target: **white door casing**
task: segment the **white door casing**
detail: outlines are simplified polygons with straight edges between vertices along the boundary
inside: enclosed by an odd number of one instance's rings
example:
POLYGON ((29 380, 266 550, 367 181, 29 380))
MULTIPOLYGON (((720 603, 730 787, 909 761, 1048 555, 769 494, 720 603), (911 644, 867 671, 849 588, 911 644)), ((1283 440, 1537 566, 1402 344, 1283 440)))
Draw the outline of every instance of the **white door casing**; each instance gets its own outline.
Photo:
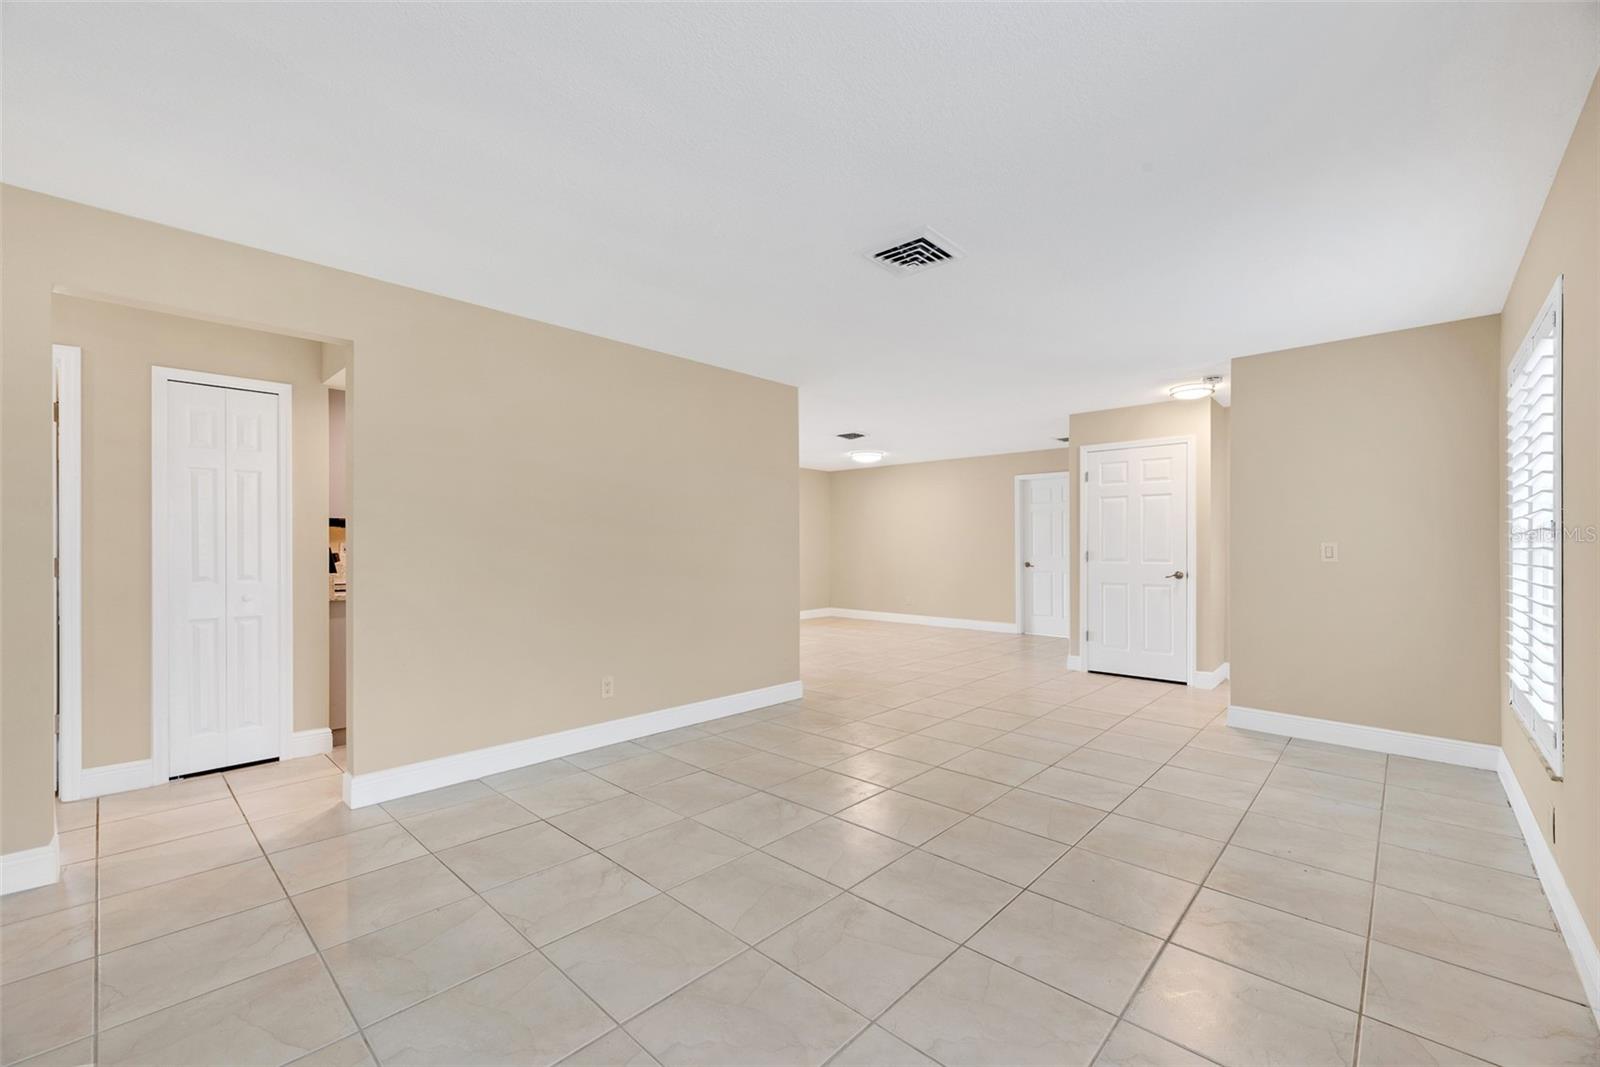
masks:
POLYGON ((1020 561, 1021 627, 1023 633, 1064 638, 1070 635, 1069 605, 1070 575, 1069 519, 1070 478, 1066 473, 1018 477, 1020 561))
POLYGON ((156 431, 155 613, 153 686, 153 771, 156 780, 283 755, 291 727, 288 562, 288 386, 157 369, 155 411, 163 416, 156 431), (253 391, 255 383, 283 393, 253 391))
POLYGON ((1192 445, 1186 441, 1163 441, 1083 450, 1084 485, 1084 665, 1087 670, 1186 683, 1190 677, 1192 628, 1191 471, 1192 445))
POLYGON ((81 349, 76 346, 52 345, 56 405, 55 536, 57 567, 57 787, 61 800, 80 800, 82 697, 82 431, 81 349))

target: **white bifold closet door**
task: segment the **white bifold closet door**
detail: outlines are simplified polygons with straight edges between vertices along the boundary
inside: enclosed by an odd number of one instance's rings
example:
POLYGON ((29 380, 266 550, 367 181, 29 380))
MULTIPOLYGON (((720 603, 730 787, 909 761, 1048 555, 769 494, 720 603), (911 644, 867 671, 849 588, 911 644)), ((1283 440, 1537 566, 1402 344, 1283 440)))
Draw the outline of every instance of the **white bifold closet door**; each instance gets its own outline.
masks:
POLYGON ((170 381, 167 402, 169 620, 169 775, 174 776, 280 756, 280 599, 279 488, 278 397, 272 394, 170 381))

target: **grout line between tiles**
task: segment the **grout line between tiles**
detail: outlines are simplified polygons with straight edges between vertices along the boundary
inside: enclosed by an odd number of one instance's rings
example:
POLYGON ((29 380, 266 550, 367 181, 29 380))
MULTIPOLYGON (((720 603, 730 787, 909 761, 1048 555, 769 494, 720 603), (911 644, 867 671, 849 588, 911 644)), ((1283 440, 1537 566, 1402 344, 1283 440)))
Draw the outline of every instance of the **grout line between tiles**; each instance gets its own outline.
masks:
MULTIPOLYGON (((284 898, 289 905, 301 929, 317 958, 327 978, 339 997, 340 1001, 352 1023, 356 1028, 374 1061, 379 1061, 343 989, 339 984, 325 958, 322 948, 311 934, 298 907, 261 843, 253 825, 247 820, 246 824, 263 858, 267 858, 268 865, 284 894, 284 898)), ((231 796, 233 794, 232 785, 223 778, 231 796)), ((346 1035, 342 1035, 338 1040, 342 1040, 346 1035)))
POLYGON ((1382 800, 1386 798, 1388 783, 1388 761, 1385 757, 1385 778, 1380 790, 1379 825, 1379 843, 1374 852, 1372 872, 1372 888, 1369 896, 1368 919, 1364 947, 1361 976, 1358 998, 1358 1012, 1353 1064, 1360 1062, 1360 1052, 1366 1017, 1366 992, 1370 966, 1377 890, 1378 866, 1382 843, 1382 826, 1384 815, 1382 800))
MULTIPOLYGON (((1112 1025, 1096 1050, 1095 1055, 1091 1060, 1098 1058, 1118 1026, 1123 1022, 1128 1010, 1133 1004, 1148 981, 1155 968, 1171 946, 1174 936, 1182 925, 1200 894, 1216 865, 1220 861, 1243 822, 1243 815, 1228 838, 1218 852, 1180 914, 1163 939, 1161 945, 1149 963, 1116 1017, 1112 1025)), ((1181 1047, 1188 1048, 1165 1034, 1156 1035, 1181 1047)), ((1265 781, 1257 788, 1252 800, 1252 805, 1265 785, 1265 781)), ((1274 768, 1281 759, 1283 750, 1280 748, 1278 756, 1274 761, 1274 768)), ((1201 1055, 1197 1049, 1187 1049, 1197 1055, 1201 1055)))

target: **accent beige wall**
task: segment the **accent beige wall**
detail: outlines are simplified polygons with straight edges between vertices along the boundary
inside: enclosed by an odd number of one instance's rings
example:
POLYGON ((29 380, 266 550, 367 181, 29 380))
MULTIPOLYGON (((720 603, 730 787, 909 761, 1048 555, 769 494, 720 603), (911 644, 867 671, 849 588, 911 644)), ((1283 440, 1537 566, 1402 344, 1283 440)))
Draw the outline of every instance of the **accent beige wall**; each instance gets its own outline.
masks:
MULTIPOLYGON (((1192 490, 1196 511, 1196 548, 1198 559, 1193 562, 1193 594, 1196 598, 1196 667, 1200 670, 1214 670, 1227 660, 1226 569, 1226 526, 1215 524, 1217 496, 1214 488, 1212 435, 1217 426, 1225 436, 1229 417, 1229 410, 1209 400, 1172 401, 1072 415, 1071 420, 1072 470, 1082 470, 1078 454, 1081 447, 1171 437, 1190 437, 1195 441, 1195 485, 1192 490)), ((1082 560, 1080 500, 1081 476, 1075 481, 1072 504, 1072 541, 1074 561, 1082 560)), ((1077 596, 1075 574, 1073 649, 1078 653, 1077 596)))
MULTIPOLYGON (((52 292, 63 291, 289 335, 353 344, 348 408, 354 567, 350 605, 352 766, 362 773, 797 679, 797 578, 798 532, 797 396, 794 388, 5 186, 0 192, 4 224, 0 305, 0 471, 5 489, 0 522, 0 749, 0 852, 46 845, 53 826, 49 408, 52 292), (599 699, 601 675, 616 677, 617 697, 599 699)), ((148 390, 129 401, 146 407, 148 390)))
POLYGON ((326 581, 328 470, 328 395, 320 380, 321 350, 315 342, 58 295, 52 303, 53 341, 82 348, 83 432, 83 766, 95 767, 150 758, 151 612, 151 367, 163 366, 287 383, 292 386, 294 673, 294 729, 304 730, 328 725, 328 623, 326 581))
POLYGON ((1068 449, 1049 450, 834 472, 827 475, 831 485, 832 607, 1010 623, 1016 621, 1015 584, 1014 476, 1069 470, 1068 449))
POLYGON ((800 606, 801 611, 832 606, 831 598, 831 502, 829 473, 802 468, 799 473, 799 560, 800 606))
MULTIPOLYGON (((1499 335, 1499 395, 1503 395, 1505 371, 1558 275, 1564 276, 1563 413, 1563 522, 1569 529, 1592 530, 1600 523, 1600 79, 1591 91, 1507 297, 1499 335)), ((1564 781, 1552 781, 1517 718, 1509 712, 1502 669, 1497 736, 1576 900, 1592 937, 1600 939, 1600 544, 1580 536, 1565 541, 1563 593, 1564 659, 1564 781)), ((1503 405, 1497 404, 1497 419, 1503 441, 1503 405)), ((1495 470, 1504 470, 1502 453, 1495 470)))
POLYGON ((1229 663, 1228 624, 1230 609, 1229 555, 1231 545, 1230 527, 1231 453, 1231 409, 1214 403, 1210 407, 1211 436, 1210 501, 1206 556, 1202 562, 1201 582, 1210 593, 1201 605, 1200 631, 1207 641, 1199 651, 1200 662, 1229 663))
POLYGON ((1478 742, 1499 743, 1496 707, 1498 596, 1491 576, 1498 573, 1497 385, 1498 319, 1497 315, 1233 360, 1232 367, 1231 654, 1235 705, 1478 742), (1318 548, 1325 540, 1339 543, 1339 563, 1321 563, 1318 548))

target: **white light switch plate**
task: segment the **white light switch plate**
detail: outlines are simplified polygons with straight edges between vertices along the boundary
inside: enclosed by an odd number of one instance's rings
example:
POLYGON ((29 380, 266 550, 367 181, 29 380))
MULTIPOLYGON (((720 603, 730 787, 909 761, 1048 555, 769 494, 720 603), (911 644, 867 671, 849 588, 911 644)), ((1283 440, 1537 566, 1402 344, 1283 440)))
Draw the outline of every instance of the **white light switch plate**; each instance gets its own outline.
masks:
POLYGON ((1320 544, 1320 558, 1322 562, 1329 563, 1334 563, 1339 561, 1339 554, 1338 543, 1334 542, 1324 542, 1320 544))

